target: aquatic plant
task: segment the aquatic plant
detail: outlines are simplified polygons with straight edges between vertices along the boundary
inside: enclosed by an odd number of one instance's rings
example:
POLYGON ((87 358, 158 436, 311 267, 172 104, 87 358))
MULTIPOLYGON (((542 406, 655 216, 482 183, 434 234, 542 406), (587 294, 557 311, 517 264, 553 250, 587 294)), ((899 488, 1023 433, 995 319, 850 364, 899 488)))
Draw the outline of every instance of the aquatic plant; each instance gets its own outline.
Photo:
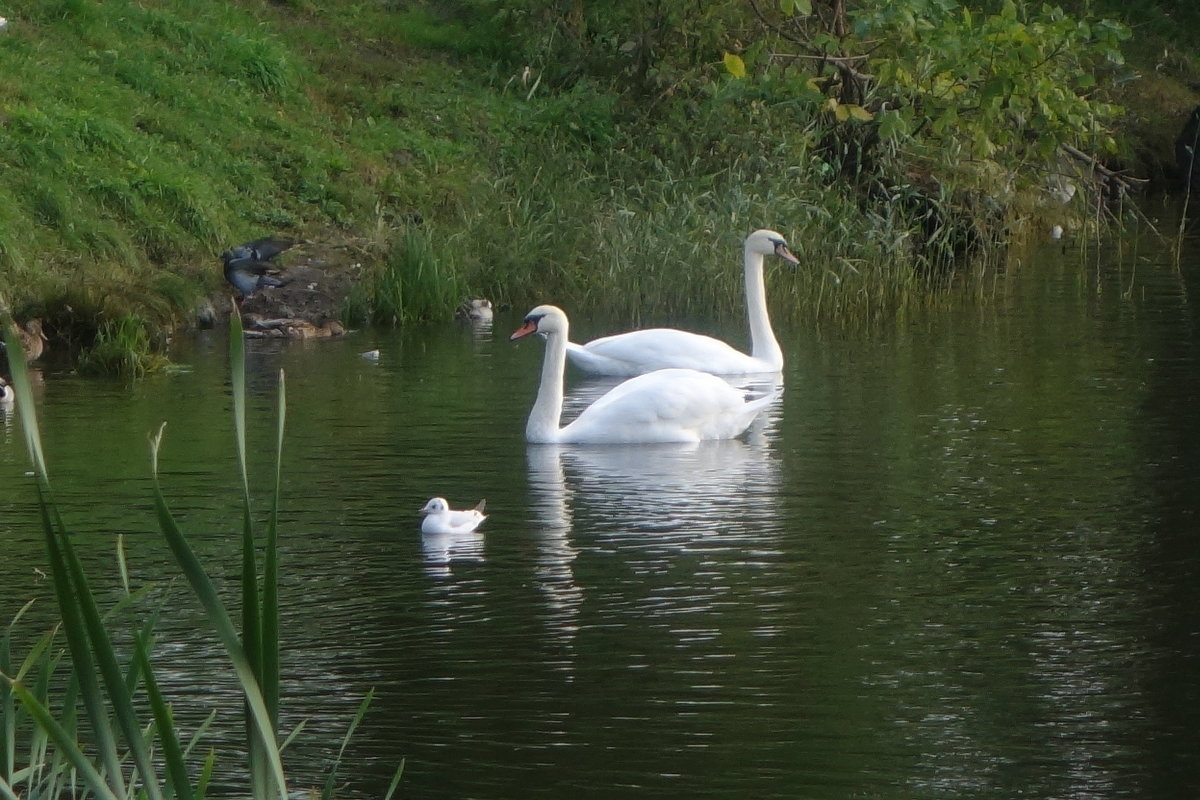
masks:
POLYGON ((149 328, 149 321, 135 314, 125 314, 116 319, 103 322, 92 345, 83 351, 78 360, 78 367, 81 373, 96 375, 113 375, 126 378, 138 378, 163 367, 169 362, 155 347, 149 328))
MULTIPOLYGON (((102 800, 142 797, 163 800, 203 797, 214 766, 211 754, 197 765, 192 753, 212 717, 186 743, 180 740, 170 703, 158 687, 153 666, 153 633, 157 610, 131 636, 125 662, 114 644, 114 617, 140 594, 128 592, 128 576, 123 557, 118 558, 126 596, 115 608, 103 612, 72 542, 72 535, 58 511, 43 450, 26 366, 19 358, 12 363, 17 410, 31 461, 49 565, 70 667, 66 687, 57 703, 50 688, 59 660, 54 648, 57 631, 45 633, 15 670, 11 650, 11 632, 24 608, 0 637, 0 797, 56 798, 64 794, 89 793, 102 800), (24 735, 27 764, 17 767, 17 741, 24 735), (81 725, 76 713, 77 702, 82 704, 87 723, 81 725)), ((159 482, 158 461, 165 425, 150 439, 155 509, 161 532, 224 648, 245 700, 245 736, 249 757, 247 793, 258 800, 289 799, 278 728, 279 683, 278 521, 281 461, 286 404, 282 371, 279 386, 274 488, 262 551, 252 522, 248 471, 246 466, 244 340, 238 313, 233 313, 230 332, 235 438, 242 485, 242 629, 239 636, 231 615, 170 510, 159 482)), ((340 754, 321 797, 331 797, 340 754)), ((351 725, 348 737, 358 725, 370 700, 368 695, 351 725)), ((13 332, 6 332, 8 346, 20 349, 13 332)))
POLYGON ((398 231, 389 243, 386 255, 368 268, 365 276, 355 287, 347 301, 343 316, 348 319, 368 321, 375 324, 392 326, 421 319, 448 318, 466 294, 465 284, 458 276, 451 247, 435 247, 433 235, 426 228, 411 226, 398 231))

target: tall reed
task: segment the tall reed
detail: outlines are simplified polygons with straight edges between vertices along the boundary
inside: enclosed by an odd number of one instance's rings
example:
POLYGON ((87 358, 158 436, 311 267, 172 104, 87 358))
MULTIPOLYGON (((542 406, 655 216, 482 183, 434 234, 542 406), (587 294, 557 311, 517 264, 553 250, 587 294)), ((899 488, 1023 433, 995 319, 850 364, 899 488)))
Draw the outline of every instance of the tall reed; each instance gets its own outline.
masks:
MULTIPOLYGON (((11 361, 18 416, 31 461, 49 564, 70 665, 70 678, 57 713, 48 688, 57 662, 51 656, 55 632, 46 633, 16 670, 11 652, 11 624, 0 639, 0 798, 52 798, 77 792, 63 787, 79 782, 83 791, 103 800, 174 800, 202 798, 214 765, 211 756, 198 766, 189 758, 197 737, 186 745, 179 738, 169 701, 157 686, 152 657, 154 615, 131 639, 129 659, 123 663, 114 645, 111 619, 101 611, 57 506, 41 442, 35 407, 25 364, 19 357, 11 361), (27 767, 17 768, 16 745, 23 720, 33 726, 27 767), (85 712, 90 741, 83 745, 74 713, 77 696, 85 712), (151 723, 142 719, 148 707, 151 723)), ((259 570, 259 544, 252 521, 245 441, 245 353, 240 318, 236 311, 231 316, 230 342, 235 438, 242 485, 242 630, 240 636, 215 587, 168 507, 159 479, 158 459, 166 423, 150 438, 155 505, 160 530, 220 640, 241 687, 245 708, 245 735, 250 759, 247 792, 254 800, 287 799, 289 794, 282 761, 278 727, 280 672, 279 662, 278 521, 281 461, 286 405, 282 371, 279 384, 274 487, 259 570)), ((10 322, 3 322, 9 352, 21 352, 10 322)), ((366 710, 367 698, 350 727, 353 733, 366 710)), ((127 583, 124 561, 120 558, 122 581, 127 583)), ((323 795, 331 796, 332 776, 323 795)))

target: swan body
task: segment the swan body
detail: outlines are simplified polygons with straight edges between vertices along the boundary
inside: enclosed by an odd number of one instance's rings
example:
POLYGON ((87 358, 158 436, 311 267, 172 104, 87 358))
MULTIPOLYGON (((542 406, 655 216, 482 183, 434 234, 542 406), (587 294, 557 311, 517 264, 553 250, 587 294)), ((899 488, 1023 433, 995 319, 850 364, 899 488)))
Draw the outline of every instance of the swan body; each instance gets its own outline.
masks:
POLYGON ((696 370, 673 368, 653 371, 626 380, 595 401, 566 426, 560 427, 569 324, 565 313, 555 306, 543 305, 535 308, 525 317, 523 326, 510 336, 512 341, 537 332, 547 338, 546 351, 538 393, 526 427, 526 440, 531 443, 607 444, 616 443, 696 442, 701 440, 734 438, 745 431, 757 414, 775 400, 777 393, 747 401, 743 392, 717 376, 696 370))
POLYGON ((10 405, 14 402, 15 396, 15 392, 1 376, 0 379, 0 406, 10 405))
POLYGON ((799 263, 779 233, 764 229, 753 232, 744 242, 744 269, 747 310, 753 351, 746 355, 714 337, 668 328, 645 329, 599 338, 582 345, 568 342, 566 355, 575 366, 590 374, 627 377, 665 368, 693 369, 714 374, 748 374, 782 371, 783 355, 770 324, 766 299, 763 271, 765 255, 774 255, 792 264, 799 263))
POLYGON ((461 511, 451 510, 446 500, 435 496, 420 511, 424 518, 420 527, 424 534, 448 534, 473 532, 488 517, 483 513, 485 502, 481 500, 475 509, 461 511))

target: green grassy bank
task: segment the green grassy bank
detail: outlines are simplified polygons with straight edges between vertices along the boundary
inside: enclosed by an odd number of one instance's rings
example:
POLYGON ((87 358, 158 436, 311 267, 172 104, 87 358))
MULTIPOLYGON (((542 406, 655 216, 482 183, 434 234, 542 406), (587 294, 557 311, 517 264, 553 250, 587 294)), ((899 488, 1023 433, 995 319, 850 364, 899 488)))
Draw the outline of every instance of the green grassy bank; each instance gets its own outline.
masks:
POLYGON ((153 333, 187 324, 201 299, 224 292, 217 255, 229 245, 270 233, 334 245, 365 267, 368 279, 344 311, 362 321, 442 317, 469 294, 521 306, 542 300, 618 312, 634 324, 691 312, 737 313, 741 306, 736 247, 747 230, 766 225, 783 230, 806 265, 772 293, 788 313, 870 320, 992 269, 1009 245, 1053 220, 1088 225, 1097 188, 1058 148, 1064 144, 1140 174, 1169 179, 1170 137, 1196 101, 1197 64, 1184 45, 1182 12, 1166 0, 1121 8, 1086 2, 1057 16, 1010 3, 985 2, 971 14, 946 10, 938 27, 922 26, 914 1, 856 3, 840 22, 823 2, 614 4, 611 8, 541 2, 363 3, 22 0, 4 9, 10 23, 0 39, 0 291, 18 318, 42 316, 61 349, 89 348, 108 322, 132 319, 153 333), (1048 200, 1048 180, 1061 173, 1080 184, 1078 198, 1065 207, 1048 200), (1124 39, 1094 20, 1123 12, 1133 35, 1124 39), (1132 67, 1113 55, 1119 46, 1140 62, 1132 67))

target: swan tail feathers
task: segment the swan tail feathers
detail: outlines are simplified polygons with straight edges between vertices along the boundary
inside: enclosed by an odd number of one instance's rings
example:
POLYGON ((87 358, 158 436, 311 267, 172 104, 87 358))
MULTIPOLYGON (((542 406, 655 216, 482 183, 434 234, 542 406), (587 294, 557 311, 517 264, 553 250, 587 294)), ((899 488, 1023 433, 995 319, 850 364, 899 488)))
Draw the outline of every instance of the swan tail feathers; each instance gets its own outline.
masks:
POLYGON ((783 392, 782 388, 777 388, 763 396, 753 399, 747 401, 747 409, 751 409, 756 412, 764 409, 770 406, 777 400, 782 397, 783 392))

